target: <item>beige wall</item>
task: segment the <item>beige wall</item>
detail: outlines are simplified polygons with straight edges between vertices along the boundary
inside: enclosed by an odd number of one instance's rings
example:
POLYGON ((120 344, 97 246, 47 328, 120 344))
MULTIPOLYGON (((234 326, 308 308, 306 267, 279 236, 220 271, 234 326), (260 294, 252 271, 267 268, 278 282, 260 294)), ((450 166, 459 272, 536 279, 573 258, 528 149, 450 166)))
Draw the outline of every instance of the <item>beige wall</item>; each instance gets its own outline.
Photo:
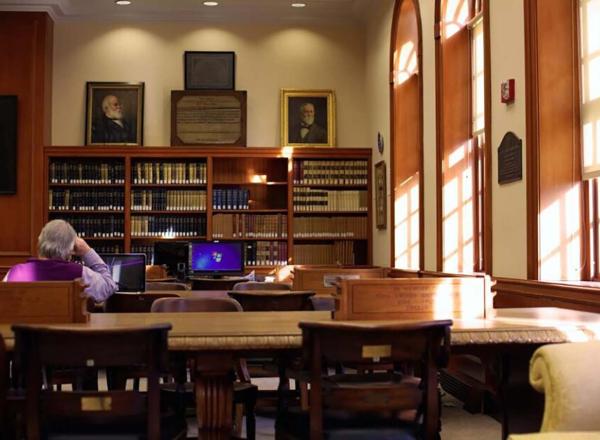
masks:
MULTIPOLYGON (((368 140, 373 149, 373 165, 382 160, 386 162, 387 180, 387 229, 379 230, 373 224, 373 265, 391 266, 390 246, 393 228, 391 224, 391 210, 393 206, 391 202, 390 155, 391 144, 390 139, 390 112, 389 77, 389 63, 392 21, 394 4, 394 0, 379 0, 377 7, 373 7, 368 18, 366 32, 366 46, 368 50, 365 55, 367 103, 370 117, 368 127, 368 140), (379 153, 377 146, 377 135, 378 131, 383 135, 385 145, 383 154, 379 153)), ((371 206, 373 210, 375 205, 373 200, 371 206)))
POLYGON ((526 187, 526 138, 524 40, 524 11, 523 0, 502 0, 502 2, 490 1, 491 85, 492 120, 492 183, 493 263, 493 275, 500 277, 525 278, 527 274, 526 187), (506 131, 512 131, 523 140, 523 180, 508 184, 498 185, 497 172, 497 149, 506 131), (513 77, 516 83, 516 98, 513 104, 507 105, 500 102, 500 82, 513 77))
POLYGON ((80 145, 84 143, 85 81, 145 81, 144 144, 150 146, 170 146, 170 91, 183 89, 183 54, 185 50, 236 51, 236 89, 248 91, 247 126, 247 145, 252 146, 278 146, 280 142, 280 88, 332 89, 336 92, 338 145, 345 147, 365 147, 369 139, 364 109, 365 94, 364 81, 364 30, 350 25, 288 27, 264 24, 199 25, 187 22, 151 22, 119 23, 90 21, 56 22, 54 41, 53 104, 52 145, 80 145))
MULTIPOLYGON (((492 175, 493 272, 494 276, 526 278, 526 199, 525 178, 521 181, 501 186, 497 184, 497 148, 505 132, 511 130, 523 139, 523 168, 525 172, 525 102, 523 0, 490 1, 491 52, 492 150, 492 175), (499 102, 500 81, 515 77, 517 96, 515 103, 507 106, 499 102)), ((436 270, 436 189, 435 44, 433 36, 434 22, 434 1, 420 0, 420 5, 423 37, 422 42, 423 73, 424 153, 424 204, 425 226, 423 233, 425 252, 425 269, 436 270)), ((388 166, 388 185, 389 181, 389 142, 390 123, 388 114, 389 108, 389 88, 387 80, 390 34, 393 11, 393 0, 386 0, 370 17, 367 33, 366 75, 369 113, 374 116, 369 125, 370 136, 374 137, 379 129, 389 141, 383 157, 375 150, 373 154, 374 162, 384 158, 388 166)), ((388 229, 382 232, 374 230, 374 264, 389 264, 390 235, 393 229, 388 222, 388 229)))

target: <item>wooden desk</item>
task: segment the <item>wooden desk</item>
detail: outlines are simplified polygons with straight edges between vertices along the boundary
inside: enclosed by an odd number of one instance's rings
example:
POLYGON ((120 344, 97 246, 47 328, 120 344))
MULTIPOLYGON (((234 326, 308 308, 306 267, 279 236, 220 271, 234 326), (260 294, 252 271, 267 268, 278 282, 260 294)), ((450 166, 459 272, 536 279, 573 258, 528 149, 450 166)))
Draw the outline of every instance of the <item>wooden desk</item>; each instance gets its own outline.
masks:
MULTIPOLYGON (((298 326, 299 321, 330 320, 330 312, 249 312, 237 313, 217 312, 212 313, 156 314, 148 313, 126 314, 92 314, 89 323, 68 325, 98 328, 141 325, 169 322, 174 327, 169 334, 169 350, 186 352, 196 360, 195 381, 200 438, 220 438, 231 430, 232 386, 230 376, 236 354, 272 351, 297 351, 301 346, 301 332, 298 326)), ((600 315, 592 313, 550 308, 494 309, 486 319, 454 319, 451 338, 453 352, 466 353, 493 358, 497 376, 497 392, 503 404, 503 434, 538 431, 543 407, 543 397, 526 384, 529 359, 534 349, 543 344, 600 339, 600 315), (530 407, 522 408, 526 402, 537 397, 537 403, 530 407)), ((15 343, 9 325, 3 324, 0 328, 9 348, 15 343)))

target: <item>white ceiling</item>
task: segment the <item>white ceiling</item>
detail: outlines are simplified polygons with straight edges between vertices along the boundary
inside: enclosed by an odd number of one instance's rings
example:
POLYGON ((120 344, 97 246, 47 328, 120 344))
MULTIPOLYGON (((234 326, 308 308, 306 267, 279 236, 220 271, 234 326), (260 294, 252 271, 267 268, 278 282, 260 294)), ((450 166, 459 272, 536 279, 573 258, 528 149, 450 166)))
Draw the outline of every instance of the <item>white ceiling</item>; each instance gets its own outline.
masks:
POLYGON ((259 21, 282 22, 360 22, 365 16, 370 4, 380 0, 302 0, 308 5, 304 8, 291 8, 292 0, 219 0, 220 5, 215 7, 204 6, 201 0, 131 0, 132 4, 128 6, 116 6, 113 0, 0 0, 0 10, 47 11, 55 21, 68 20, 133 20, 156 21, 244 21, 249 23, 259 21))

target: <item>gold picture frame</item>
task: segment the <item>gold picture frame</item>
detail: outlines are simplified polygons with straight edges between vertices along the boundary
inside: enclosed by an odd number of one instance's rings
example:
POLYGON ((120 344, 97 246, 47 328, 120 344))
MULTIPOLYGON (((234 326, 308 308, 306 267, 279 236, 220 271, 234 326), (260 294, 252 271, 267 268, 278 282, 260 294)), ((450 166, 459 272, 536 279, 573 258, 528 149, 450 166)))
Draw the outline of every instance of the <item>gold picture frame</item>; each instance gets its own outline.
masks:
POLYGON ((376 225, 377 229, 386 229, 387 225, 387 181, 385 160, 384 162, 383 160, 375 164, 374 174, 375 188, 375 209, 376 225))
POLYGON ((334 147, 336 143, 335 98, 334 90, 313 90, 281 89, 281 146, 299 146, 334 147))
POLYGON ((87 82, 86 103, 86 116, 85 145, 120 145, 143 146, 143 122, 144 82, 87 82))

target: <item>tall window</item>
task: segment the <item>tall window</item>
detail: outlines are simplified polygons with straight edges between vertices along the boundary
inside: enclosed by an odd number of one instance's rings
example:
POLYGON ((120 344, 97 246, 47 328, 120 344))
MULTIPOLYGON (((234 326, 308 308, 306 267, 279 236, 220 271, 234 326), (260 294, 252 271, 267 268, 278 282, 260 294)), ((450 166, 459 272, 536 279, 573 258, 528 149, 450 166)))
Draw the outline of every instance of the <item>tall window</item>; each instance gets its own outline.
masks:
POLYGON ((469 272, 483 270, 483 209, 485 130, 485 66, 483 6, 481 1, 467 0, 442 0, 440 4, 441 32, 438 51, 441 67, 438 71, 438 107, 441 113, 438 126, 441 132, 440 147, 442 193, 441 220, 441 270, 449 272, 469 272))
POLYGON ((420 64, 420 25, 417 1, 412 0, 397 0, 396 4, 392 36, 391 69, 392 125, 392 173, 393 207, 392 213, 393 227, 392 257, 394 268, 421 270, 423 260, 421 235, 422 211, 422 106, 420 64))
POLYGON ((599 211, 600 159, 600 26, 600 0, 580 0, 580 65, 582 141, 583 171, 583 177, 588 181, 587 186, 589 208, 588 213, 590 244, 589 254, 590 258, 590 279, 600 279, 599 244, 600 215, 599 211))

